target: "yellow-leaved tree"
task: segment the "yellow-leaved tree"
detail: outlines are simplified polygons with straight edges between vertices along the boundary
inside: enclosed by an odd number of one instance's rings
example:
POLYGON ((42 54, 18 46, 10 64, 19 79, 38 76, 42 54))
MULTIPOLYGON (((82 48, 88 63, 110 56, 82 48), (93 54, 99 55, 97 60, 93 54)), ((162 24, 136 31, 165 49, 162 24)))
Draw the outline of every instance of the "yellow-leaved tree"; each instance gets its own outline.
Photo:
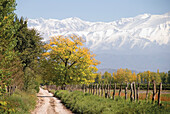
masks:
POLYGON ((47 75, 48 79, 50 79, 58 85, 62 85, 63 86, 69 84, 74 84, 81 83, 86 84, 94 82, 96 80, 94 80, 96 76, 95 72, 97 71, 96 65, 100 64, 101 63, 94 58, 96 56, 87 48, 83 47, 83 43, 85 42, 82 38, 76 35, 65 36, 59 35, 61 36, 52 37, 49 43, 44 46, 45 50, 45 51, 43 54, 44 60, 43 58, 42 63, 47 63, 47 65, 45 64, 42 66, 46 67, 44 66, 50 67, 51 70, 47 70, 47 72, 49 71, 50 73, 46 73, 49 75, 47 75))

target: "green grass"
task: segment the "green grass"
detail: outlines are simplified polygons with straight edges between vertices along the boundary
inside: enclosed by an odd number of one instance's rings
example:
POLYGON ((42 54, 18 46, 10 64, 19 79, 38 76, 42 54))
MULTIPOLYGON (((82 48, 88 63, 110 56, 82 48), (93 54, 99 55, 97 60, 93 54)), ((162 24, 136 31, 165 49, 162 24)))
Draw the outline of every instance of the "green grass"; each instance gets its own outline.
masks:
POLYGON ((139 113, 139 114, 143 113, 148 114, 161 113, 166 114, 170 113, 170 107, 160 106, 159 106, 156 104, 151 104, 151 102, 139 101, 138 103, 136 102, 130 102, 130 100, 125 101, 124 98, 121 98, 117 96, 115 100, 109 99, 104 98, 92 95, 87 93, 83 94, 82 92, 78 91, 71 92, 64 90, 66 91, 62 91, 62 90, 60 91, 56 91, 55 96, 61 99, 65 106, 69 108, 75 113, 79 113, 98 114, 120 114, 134 114, 139 113))
POLYGON ((36 96, 36 92, 37 91, 33 90, 26 92, 21 91, 17 90, 16 91, 14 94, 3 99, 0 100, 6 102, 6 104, 5 108, 2 109, 0 106, 1 111, 0 109, 0 114, 2 113, 3 114, 9 114, 7 113, 14 114, 29 114, 31 110, 35 108, 36 104, 37 97, 36 96))

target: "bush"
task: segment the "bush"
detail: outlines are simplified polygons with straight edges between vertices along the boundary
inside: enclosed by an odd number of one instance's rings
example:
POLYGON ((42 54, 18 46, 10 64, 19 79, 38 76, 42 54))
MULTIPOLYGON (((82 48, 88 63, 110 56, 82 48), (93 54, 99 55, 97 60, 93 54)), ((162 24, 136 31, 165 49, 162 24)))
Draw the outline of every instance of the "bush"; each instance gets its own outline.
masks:
POLYGON ((6 114, 8 113, 21 114, 25 114, 30 113, 30 110, 34 108, 36 104, 36 92, 34 91, 25 92, 17 90, 16 91, 14 94, 3 99, 2 99, 1 103, 2 101, 5 102, 6 102, 6 108, 2 109, 0 106, 1 111, 0 109, 0 113, 6 114))
POLYGON ((38 93, 40 89, 39 87, 39 83, 37 82, 35 82, 35 88, 34 88, 36 91, 38 93))
POLYGON ((71 109, 74 113, 85 113, 96 114, 103 113, 101 114, 122 113, 166 113, 170 112, 169 108, 162 106, 161 107, 156 104, 152 104, 144 101, 139 101, 139 103, 135 102, 130 102, 130 100, 125 101, 124 99, 117 96, 115 100, 110 99, 106 99, 102 97, 92 95, 87 93, 83 94, 82 92, 78 91, 71 92, 64 90, 60 90, 62 91, 56 91, 55 96, 61 99, 61 100, 65 105, 66 107, 71 109))

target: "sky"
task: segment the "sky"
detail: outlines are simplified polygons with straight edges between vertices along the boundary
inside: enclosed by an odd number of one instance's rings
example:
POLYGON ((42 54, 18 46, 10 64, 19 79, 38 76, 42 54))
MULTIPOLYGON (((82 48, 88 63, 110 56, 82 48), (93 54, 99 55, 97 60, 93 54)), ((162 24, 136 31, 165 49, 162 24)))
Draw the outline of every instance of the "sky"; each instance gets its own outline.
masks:
POLYGON ((108 22, 117 20, 121 18, 125 18, 132 17, 142 14, 146 13, 151 14, 163 14, 169 12, 170 12, 170 0, 16 0, 17 4, 16 10, 15 13, 20 17, 22 16, 26 18, 31 18, 33 19, 42 17, 43 18, 47 19, 51 18, 58 19, 63 19, 73 17, 77 17, 83 20, 95 22, 97 21, 108 22))

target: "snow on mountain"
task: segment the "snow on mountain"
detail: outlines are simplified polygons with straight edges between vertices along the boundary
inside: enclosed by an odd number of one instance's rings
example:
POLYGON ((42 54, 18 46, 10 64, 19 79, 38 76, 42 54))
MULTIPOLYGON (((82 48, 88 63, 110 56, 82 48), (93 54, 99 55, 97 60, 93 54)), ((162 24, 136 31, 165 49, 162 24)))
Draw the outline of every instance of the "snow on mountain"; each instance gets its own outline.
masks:
MULTIPOLYGON (((170 12, 162 15, 155 15, 145 14, 130 18, 123 18, 119 20, 111 22, 92 22, 84 21, 78 18, 74 17, 61 20, 53 19, 42 19, 44 18, 36 19, 29 19, 28 22, 29 27, 37 29, 43 37, 45 41, 49 40, 51 36, 72 34, 73 33, 83 37, 86 41, 86 46, 99 55, 99 59, 107 63, 104 57, 103 58, 103 53, 109 57, 112 55, 131 54, 131 55, 138 54, 144 55, 149 54, 153 56, 155 54, 159 55, 162 54, 167 54, 169 55, 164 57, 164 62, 157 67, 165 65, 162 69, 166 69, 170 68, 170 58, 170 51, 169 53, 170 45, 170 12)), ((156 60, 163 59, 162 57, 156 60)), ((143 59, 147 59, 144 56, 143 59)), ((138 68, 143 70, 144 68, 138 68)), ((133 64, 129 67, 133 66, 133 64)), ((123 65, 126 67, 127 65, 123 65)), ((111 60, 114 62, 116 61, 111 60)))
MULTIPOLYGON (((139 48, 144 48, 148 45, 154 42, 160 45, 168 44, 170 41, 170 17, 168 13, 167 14, 161 15, 155 15, 145 14, 137 16, 133 18, 123 18, 119 20, 111 22, 105 23, 107 22, 90 22, 84 21, 78 18, 72 17, 74 18, 69 18, 61 20, 53 19, 42 19, 44 18, 36 19, 30 19, 28 20, 29 26, 30 28, 34 28, 41 32, 45 40, 49 40, 50 35, 51 36, 60 35, 64 35, 74 33, 79 35, 85 38, 87 42, 86 43, 91 49, 95 49, 100 48, 100 45, 105 44, 109 45, 112 47, 123 47, 132 48, 136 46, 141 47, 139 48)), ((106 47, 102 49, 107 49, 106 47)))

